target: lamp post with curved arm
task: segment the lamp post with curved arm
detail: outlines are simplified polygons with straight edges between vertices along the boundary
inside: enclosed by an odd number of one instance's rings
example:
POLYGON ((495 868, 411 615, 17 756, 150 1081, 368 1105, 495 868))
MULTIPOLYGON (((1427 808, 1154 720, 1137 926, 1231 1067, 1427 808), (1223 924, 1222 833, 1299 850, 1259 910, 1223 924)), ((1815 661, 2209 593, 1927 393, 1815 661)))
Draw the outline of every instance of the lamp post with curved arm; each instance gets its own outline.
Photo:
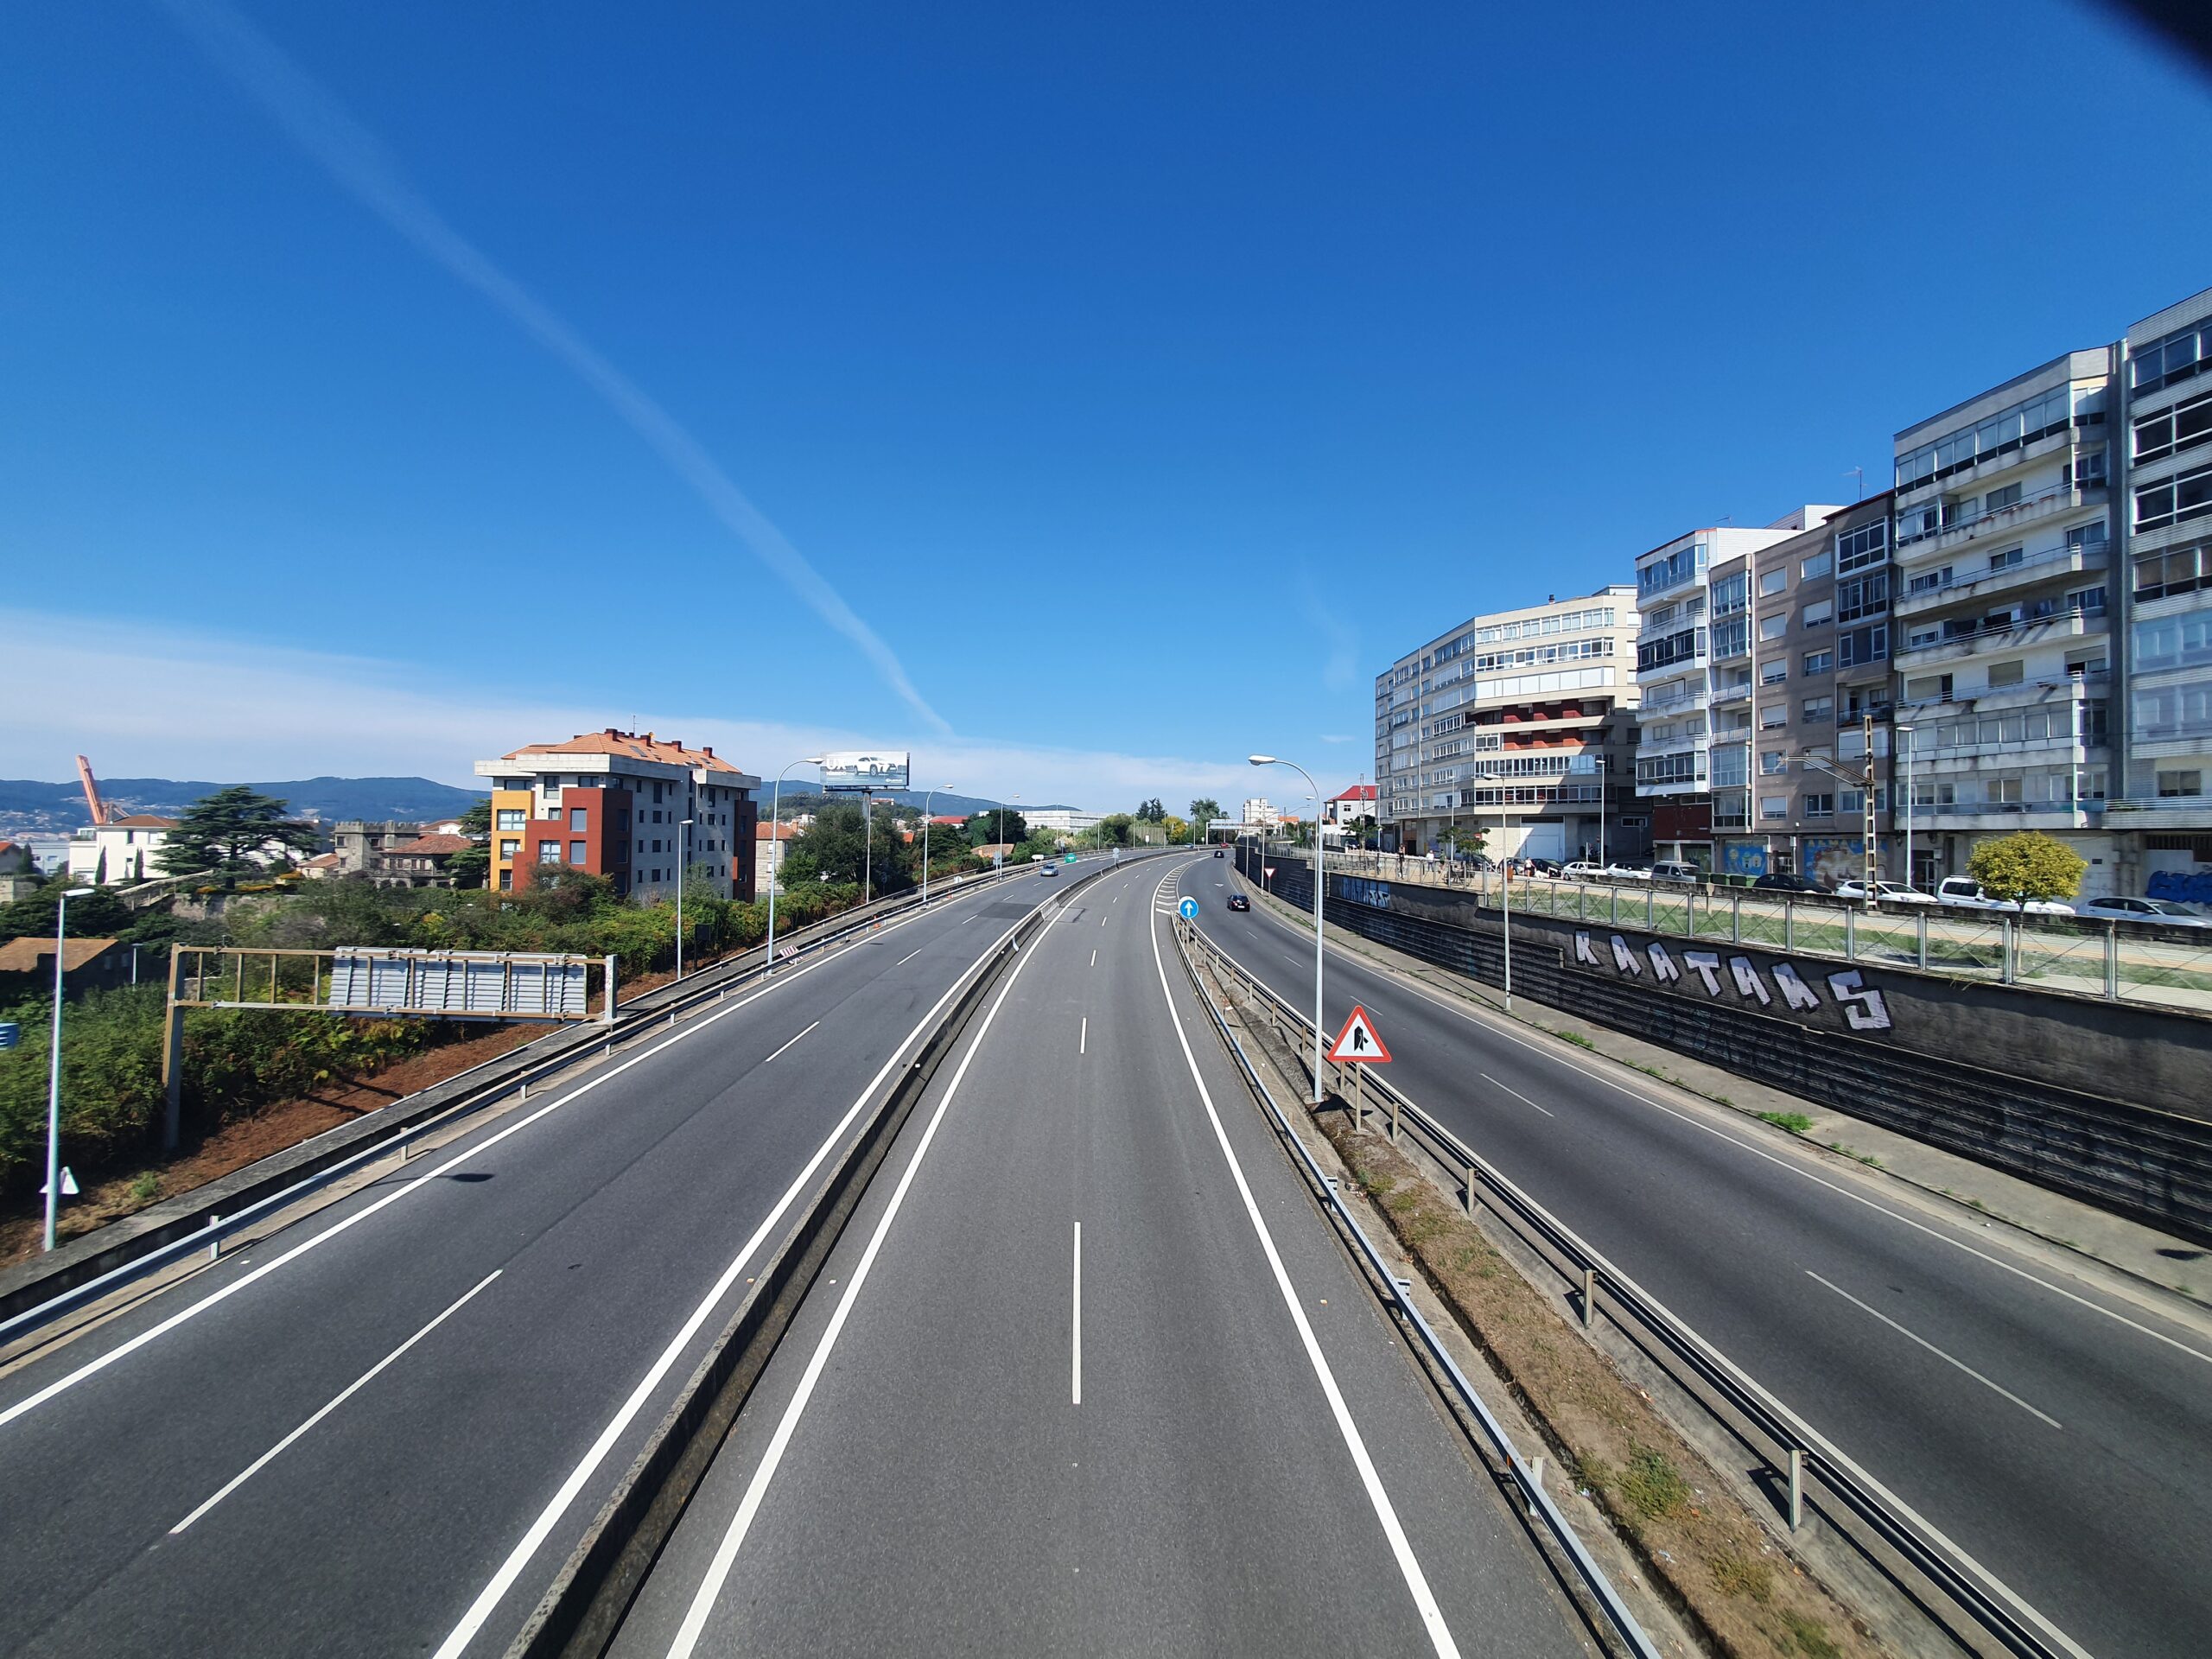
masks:
POLYGON ((790 763, 779 773, 772 796, 772 818, 769 859, 770 864, 766 954, 764 977, 772 977, 775 963, 776 896, 779 884, 778 878, 781 859, 779 825, 781 782, 790 771, 799 766, 821 766, 823 762, 821 757, 810 757, 790 763))
POLYGON ((924 841, 921 899, 924 905, 927 903, 930 862, 929 858, 929 843, 931 823, 931 804, 935 792, 948 791, 954 786, 944 785, 935 787, 925 792, 924 841))
POLYGON ((1472 772, 1471 781, 1492 781, 1499 785, 1500 844, 1497 862, 1500 874, 1504 983, 1504 1011, 1510 1014, 1512 1010, 1512 991, 1510 944, 1510 899, 1511 858, 1505 847, 1508 811, 1505 775, 1494 772, 1472 772))
MULTIPOLYGON (((1323 987, 1324 968, 1323 931, 1323 899, 1325 878, 1319 843, 1318 817, 1320 800, 1318 786, 1310 772, 1295 763, 1268 755, 1251 754, 1247 759, 1255 766, 1280 764, 1297 772, 1306 779, 1317 809, 1313 856, 1313 907, 1316 940, 1314 987, 1314 1047, 1312 1103, 1318 1107, 1323 1101, 1323 1071, 1325 1037, 1323 1026, 1323 987)), ((1265 854, 1262 842, 1260 862, 1264 871, 1265 854)))

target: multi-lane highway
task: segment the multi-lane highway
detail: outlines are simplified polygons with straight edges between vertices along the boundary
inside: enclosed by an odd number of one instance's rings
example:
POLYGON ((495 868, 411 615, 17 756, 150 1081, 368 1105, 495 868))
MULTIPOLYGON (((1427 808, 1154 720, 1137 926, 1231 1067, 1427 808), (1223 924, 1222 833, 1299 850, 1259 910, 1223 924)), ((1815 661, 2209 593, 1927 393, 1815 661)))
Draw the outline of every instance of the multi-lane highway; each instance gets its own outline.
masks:
MULTIPOLYGON (((2010 1251, 1993 1232, 1904 1205, 1873 1182, 1827 1168, 1783 1138, 1471 1007, 1379 971, 1351 951, 1330 950, 1325 1015, 1332 1029, 1357 1001, 1369 1008, 1393 1052, 1392 1078, 1499 1168, 1788 1402, 2093 1654, 2189 1656, 2206 1652, 2212 1604, 2212 1342, 2203 1332, 2010 1251)), ((1238 880, 1226 861, 1205 861, 1184 873, 1182 887, 1202 899, 1207 933, 1294 1007, 1312 1007, 1313 941, 1256 901, 1250 913, 1229 913, 1222 903, 1238 880)))
POLYGON ((1140 865, 1074 894, 1001 986, 959 1057, 923 1100, 645 1587, 617 1643, 622 1654, 1176 1652, 1586 1653, 1592 1650, 1522 1528, 1471 1459, 1298 1181, 1175 964, 1161 870, 1140 865))
POLYGON ((10 1363, 0 1387, 0 1653, 70 1655, 485 1653, 503 1649, 720 1324, 861 1102, 1014 920, 1065 886, 1064 877, 983 888, 866 936, 571 1077, 535 1098, 76 1337, 10 1363))

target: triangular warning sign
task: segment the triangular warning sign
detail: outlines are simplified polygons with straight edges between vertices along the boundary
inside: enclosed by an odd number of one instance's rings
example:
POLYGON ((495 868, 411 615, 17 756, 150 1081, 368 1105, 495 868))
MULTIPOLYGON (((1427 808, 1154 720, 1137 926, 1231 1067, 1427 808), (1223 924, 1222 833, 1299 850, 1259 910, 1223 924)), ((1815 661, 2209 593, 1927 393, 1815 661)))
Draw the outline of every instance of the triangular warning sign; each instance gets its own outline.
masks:
POLYGON ((1334 1062, 1386 1063, 1392 1059, 1389 1052, 1381 1041, 1363 1007, 1356 1005, 1326 1057, 1334 1062))
MULTIPOLYGON (((64 1166, 60 1172, 60 1192, 63 1196, 72 1197, 79 1195, 79 1189, 70 1166, 64 1166)), ((47 1186, 41 1186, 40 1195, 44 1196, 48 1190, 47 1186)))

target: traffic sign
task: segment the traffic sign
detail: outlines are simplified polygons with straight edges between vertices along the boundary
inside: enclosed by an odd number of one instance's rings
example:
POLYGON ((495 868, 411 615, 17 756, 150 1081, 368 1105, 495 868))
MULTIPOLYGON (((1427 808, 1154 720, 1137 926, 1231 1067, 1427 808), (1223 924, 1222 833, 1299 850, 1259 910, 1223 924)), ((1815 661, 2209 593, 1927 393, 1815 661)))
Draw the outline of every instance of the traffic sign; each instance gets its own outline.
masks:
MULTIPOLYGON (((79 1189, 71 1169, 65 1166, 60 1172, 60 1190, 63 1196, 73 1197, 79 1195, 79 1189)), ((40 1191, 41 1197, 46 1194, 48 1188, 42 1185, 40 1191)))
POLYGON ((0 1022, 0 1051, 17 1046, 20 1040, 20 1026, 16 1022, 0 1022))
POLYGON ((1179 914, 1186 921, 1196 921, 1199 912, 1199 905, 1195 897, 1185 895, 1180 900, 1178 906, 1179 914))
POLYGON ((1073 865, 1077 861, 1077 855, 1072 851, 1065 853, 1064 859, 1064 864, 1073 865))
POLYGON ((1390 1061, 1391 1056, 1377 1035, 1363 1007, 1356 1005, 1326 1057, 1334 1062, 1385 1063, 1390 1061))

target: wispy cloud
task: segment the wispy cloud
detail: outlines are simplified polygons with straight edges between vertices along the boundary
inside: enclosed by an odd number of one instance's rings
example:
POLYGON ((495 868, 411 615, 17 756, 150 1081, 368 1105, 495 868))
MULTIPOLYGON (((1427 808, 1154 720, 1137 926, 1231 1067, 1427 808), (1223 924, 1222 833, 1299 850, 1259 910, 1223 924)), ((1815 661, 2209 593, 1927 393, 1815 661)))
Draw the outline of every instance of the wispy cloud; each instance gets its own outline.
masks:
POLYGON ((1325 744, 1335 745, 1347 744, 1355 741, 1354 737, 1349 734, 1323 734, 1319 735, 1319 741, 1325 744))
POLYGON ((1357 677, 1359 641, 1357 632, 1344 620, 1338 607, 1324 595, 1309 573, 1300 576, 1296 586, 1302 611, 1321 635, 1325 648, 1321 681, 1326 690, 1340 693, 1352 689, 1357 677))
POLYGON ((679 423, 569 325, 460 233, 410 185, 381 143, 277 46, 232 10, 212 0, 161 0, 165 8, 213 63, 248 93, 297 145, 320 163, 336 182, 454 277, 479 292, 583 381, 696 492, 716 518, 832 627, 856 646, 932 732, 949 735, 951 728, 923 697, 892 649, 748 499, 679 423))
POLYGON ((523 745, 613 725, 644 727, 694 745, 709 744, 746 770, 771 776, 789 761, 830 748, 912 747, 916 785, 993 798, 1121 810, 1158 795, 1177 810, 1197 795, 1234 800, 1250 789, 1250 768, 1237 756, 1218 761, 998 742, 982 739, 739 721, 647 705, 516 697, 512 691, 378 659, 264 646, 188 631, 0 608, 0 661, 8 664, 8 694, 0 705, 0 776, 65 780, 74 753, 86 752, 104 773, 229 780, 324 775, 423 775, 449 783, 474 783, 472 763, 523 745))

